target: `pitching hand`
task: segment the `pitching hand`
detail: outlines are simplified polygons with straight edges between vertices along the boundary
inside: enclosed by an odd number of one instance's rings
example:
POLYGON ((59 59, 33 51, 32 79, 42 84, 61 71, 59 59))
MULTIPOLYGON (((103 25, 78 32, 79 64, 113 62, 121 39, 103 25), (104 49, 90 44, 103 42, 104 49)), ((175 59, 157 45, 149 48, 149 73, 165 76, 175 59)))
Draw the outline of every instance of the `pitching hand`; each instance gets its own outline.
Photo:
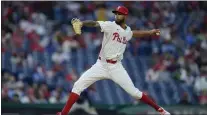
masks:
POLYGON ((161 32, 160 31, 159 29, 152 29, 151 31, 150 29, 151 35, 154 35, 159 36, 161 32))

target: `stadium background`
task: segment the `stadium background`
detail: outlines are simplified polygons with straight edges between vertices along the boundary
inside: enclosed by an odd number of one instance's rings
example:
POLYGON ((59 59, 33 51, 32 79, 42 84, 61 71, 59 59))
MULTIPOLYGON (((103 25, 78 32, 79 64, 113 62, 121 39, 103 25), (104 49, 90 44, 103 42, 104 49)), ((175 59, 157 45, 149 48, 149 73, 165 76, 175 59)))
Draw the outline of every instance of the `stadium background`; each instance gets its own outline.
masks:
MULTIPOLYGON (((33 115, 54 114, 61 109, 66 101, 73 84, 85 70, 95 63, 100 49, 102 34, 97 28, 83 28, 84 33, 80 36, 75 36, 70 23, 71 19, 76 17, 82 20, 113 20, 114 16, 111 11, 119 5, 123 5, 129 8, 130 14, 126 23, 134 29, 148 29, 159 28, 161 31, 160 39, 148 38, 133 39, 127 44, 127 48, 124 57, 123 64, 128 72, 136 87, 146 93, 158 103, 174 114, 207 114, 207 51, 207 2, 196 2, 198 1, 184 2, 175 1, 167 2, 146 1, 132 2, 111 2, 107 1, 101 2, 71 2, 67 1, 61 2, 46 2, 42 1, 18 2, 17 1, 9 2, 3 1, 1 11, 1 80, 1 91, 2 113, 18 113, 22 115, 33 115)), ((96 112, 101 115, 136 114, 145 114, 155 112, 148 106, 136 101, 122 90, 120 87, 107 80, 103 80, 96 83, 84 92, 74 108, 74 115, 89 114, 96 112)))

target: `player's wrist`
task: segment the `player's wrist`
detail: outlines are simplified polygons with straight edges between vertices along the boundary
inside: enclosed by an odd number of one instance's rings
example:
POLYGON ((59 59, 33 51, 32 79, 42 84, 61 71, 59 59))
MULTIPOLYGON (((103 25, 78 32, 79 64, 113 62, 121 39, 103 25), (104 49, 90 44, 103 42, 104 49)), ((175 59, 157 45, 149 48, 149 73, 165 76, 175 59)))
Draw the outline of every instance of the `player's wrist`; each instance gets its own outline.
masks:
POLYGON ((150 30, 150 35, 153 36, 155 35, 158 36, 160 35, 160 30, 158 29, 152 29, 154 30, 150 30))
POLYGON ((152 30, 150 30, 149 33, 150 36, 153 36, 154 35, 154 31, 152 30))

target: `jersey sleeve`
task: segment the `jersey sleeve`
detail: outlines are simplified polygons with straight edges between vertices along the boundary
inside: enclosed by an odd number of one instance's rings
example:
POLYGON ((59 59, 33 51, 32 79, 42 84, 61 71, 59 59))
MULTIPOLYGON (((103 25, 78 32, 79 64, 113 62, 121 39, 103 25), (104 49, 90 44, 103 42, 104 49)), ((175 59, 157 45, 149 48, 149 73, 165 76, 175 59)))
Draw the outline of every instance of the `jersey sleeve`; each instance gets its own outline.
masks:
POLYGON ((133 36, 133 31, 130 29, 128 34, 129 38, 129 40, 131 40, 133 36))
POLYGON ((99 24, 101 28, 101 32, 110 32, 111 31, 113 27, 113 23, 109 21, 97 21, 99 24))

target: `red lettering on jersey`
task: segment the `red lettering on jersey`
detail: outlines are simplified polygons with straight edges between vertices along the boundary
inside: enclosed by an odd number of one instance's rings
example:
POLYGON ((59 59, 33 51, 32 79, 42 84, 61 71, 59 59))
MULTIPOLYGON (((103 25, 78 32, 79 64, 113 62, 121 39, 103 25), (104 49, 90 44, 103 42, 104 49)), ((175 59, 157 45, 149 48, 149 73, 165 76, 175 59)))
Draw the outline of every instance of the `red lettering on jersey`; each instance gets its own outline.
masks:
POLYGON ((126 37, 123 37, 123 42, 121 43, 126 44, 127 44, 127 42, 126 37))
POLYGON ((117 39, 117 40, 120 44, 122 39, 120 37, 119 36, 117 39))
POLYGON ((114 40, 117 38, 119 38, 119 34, 116 32, 112 34, 114 35, 113 41, 114 40))
POLYGON ((114 33, 113 34, 114 38, 112 39, 115 40, 120 43, 126 44, 127 42, 126 37, 121 38, 119 34, 116 32, 114 33))

